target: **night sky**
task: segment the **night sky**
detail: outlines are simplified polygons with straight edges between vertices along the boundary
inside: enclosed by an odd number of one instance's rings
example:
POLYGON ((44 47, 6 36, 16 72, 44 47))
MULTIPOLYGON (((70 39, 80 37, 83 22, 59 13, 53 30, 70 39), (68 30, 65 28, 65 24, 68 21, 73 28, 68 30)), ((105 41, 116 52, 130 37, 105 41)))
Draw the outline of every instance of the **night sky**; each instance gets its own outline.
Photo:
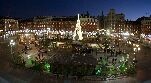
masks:
POLYGON ((23 17, 41 16, 46 16, 50 15, 55 16, 68 16, 75 15, 78 13, 82 13, 88 11, 92 15, 96 15, 100 14, 102 10, 103 10, 106 15, 110 8, 112 8, 116 9, 117 13, 121 13, 122 11, 125 15, 127 20, 128 19, 135 20, 139 17, 144 16, 149 16, 151 13, 151 0, 0 0, 0 15, 3 16, 7 16, 20 17, 25 18, 23 17))

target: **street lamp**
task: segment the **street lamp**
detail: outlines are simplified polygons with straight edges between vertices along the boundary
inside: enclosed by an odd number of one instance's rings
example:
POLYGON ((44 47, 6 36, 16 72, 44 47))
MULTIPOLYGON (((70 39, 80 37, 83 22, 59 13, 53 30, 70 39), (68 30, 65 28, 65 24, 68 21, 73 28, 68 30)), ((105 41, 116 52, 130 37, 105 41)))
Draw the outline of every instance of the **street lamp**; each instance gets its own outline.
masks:
POLYGON ((15 44, 14 40, 11 40, 10 42, 11 50, 11 55, 12 53, 12 48, 15 44))
POLYGON ((107 29, 106 34, 110 36, 110 30, 108 30, 107 29))
POLYGON ((31 57, 31 55, 27 55, 27 58, 30 59, 31 57))

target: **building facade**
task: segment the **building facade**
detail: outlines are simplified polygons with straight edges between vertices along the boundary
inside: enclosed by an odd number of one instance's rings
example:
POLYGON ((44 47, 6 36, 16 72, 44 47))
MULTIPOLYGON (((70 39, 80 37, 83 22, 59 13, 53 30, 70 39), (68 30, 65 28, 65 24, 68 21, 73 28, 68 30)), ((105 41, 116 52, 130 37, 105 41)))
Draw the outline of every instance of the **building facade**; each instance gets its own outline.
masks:
POLYGON ((142 17, 138 19, 137 19, 140 23, 141 21, 141 29, 142 33, 147 35, 151 34, 151 16, 149 17, 142 17))
POLYGON ((12 18, 8 17, 3 17, 5 18, 0 19, 0 29, 6 32, 9 31, 13 31, 18 30, 18 20, 16 20, 12 18))
POLYGON ((123 23, 125 20, 125 15, 123 13, 119 14, 118 15, 115 11, 115 9, 110 9, 109 14, 108 12, 107 16, 105 16, 104 22, 105 20, 105 24, 104 28, 114 30, 116 30, 116 25, 120 23, 123 23))
MULTIPOLYGON (((19 27, 21 28, 19 29, 35 29, 37 30, 50 28, 50 30, 59 31, 63 30, 66 31, 74 31, 76 23, 77 17, 77 16, 60 17, 47 17, 42 16, 38 17, 33 17, 35 18, 20 21, 19 27)), ((98 22, 96 17, 83 14, 81 14, 80 18, 82 29, 82 31, 87 31, 89 32, 96 31, 98 26, 98 22)))
MULTIPOLYGON (((125 16, 123 13, 119 13, 118 15, 114 9, 110 9, 109 13, 105 16, 104 17, 103 11, 101 15, 96 17, 91 15, 87 12, 83 14, 80 15, 81 27, 83 34, 95 34, 97 31, 98 30, 102 29, 109 30, 113 32, 119 33, 124 32, 128 32, 133 33, 136 35, 143 33, 146 34, 150 34, 151 32, 150 28, 151 26, 151 17, 146 17, 142 18, 138 21, 131 21, 125 20, 125 16)), ((29 18, 31 19, 19 20, 20 21, 10 18, 1 19, 0 22, 0 29, 4 31, 12 30, 27 30, 25 29, 34 30, 48 30, 48 29, 53 32, 57 33, 64 32, 73 32, 76 26, 76 24, 77 16, 63 16, 59 17, 53 16, 36 16, 38 17, 29 18)))
POLYGON ((81 14, 80 19, 81 23, 82 31, 86 32, 90 32, 95 31, 99 28, 98 25, 98 21, 97 17, 94 16, 90 16, 88 12, 87 14, 81 14))

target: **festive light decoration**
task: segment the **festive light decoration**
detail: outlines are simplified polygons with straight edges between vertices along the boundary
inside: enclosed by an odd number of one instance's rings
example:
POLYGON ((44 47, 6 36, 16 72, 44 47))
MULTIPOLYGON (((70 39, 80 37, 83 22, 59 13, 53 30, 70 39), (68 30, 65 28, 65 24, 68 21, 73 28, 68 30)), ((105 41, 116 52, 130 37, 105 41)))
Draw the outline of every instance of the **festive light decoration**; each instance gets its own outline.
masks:
POLYGON ((79 15, 78 13, 78 18, 75 30, 73 36, 73 40, 78 40, 82 40, 83 39, 82 35, 80 22, 79 15), (76 39, 76 36, 78 36, 78 38, 76 39))

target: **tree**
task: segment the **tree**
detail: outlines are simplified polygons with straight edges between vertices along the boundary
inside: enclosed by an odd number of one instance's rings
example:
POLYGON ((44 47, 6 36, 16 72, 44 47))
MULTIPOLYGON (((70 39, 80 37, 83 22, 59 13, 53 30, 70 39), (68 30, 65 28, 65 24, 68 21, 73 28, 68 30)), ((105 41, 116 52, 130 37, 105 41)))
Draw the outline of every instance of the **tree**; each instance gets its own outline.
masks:
POLYGON ((120 64, 119 68, 119 72, 122 74, 126 75, 127 74, 128 64, 129 66, 127 58, 123 57, 122 56, 122 61, 121 59, 119 64, 120 64))
POLYGON ((103 59, 102 57, 98 63, 98 66, 97 64, 95 69, 96 71, 96 75, 101 76, 104 78, 107 76, 107 60, 104 56, 103 59))
POLYGON ((47 73, 50 73, 52 70, 51 66, 46 60, 42 62, 34 61, 31 62, 35 65, 32 67, 30 68, 37 71, 43 71, 47 73))
POLYGON ((50 73, 51 69, 51 65, 47 62, 44 62, 44 66, 42 67, 44 67, 44 71, 47 73, 50 73))
POLYGON ((115 77, 117 73, 117 69, 116 69, 115 65, 110 65, 112 66, 108 68, 108 75, 109 77, 114 76, 115 77))

